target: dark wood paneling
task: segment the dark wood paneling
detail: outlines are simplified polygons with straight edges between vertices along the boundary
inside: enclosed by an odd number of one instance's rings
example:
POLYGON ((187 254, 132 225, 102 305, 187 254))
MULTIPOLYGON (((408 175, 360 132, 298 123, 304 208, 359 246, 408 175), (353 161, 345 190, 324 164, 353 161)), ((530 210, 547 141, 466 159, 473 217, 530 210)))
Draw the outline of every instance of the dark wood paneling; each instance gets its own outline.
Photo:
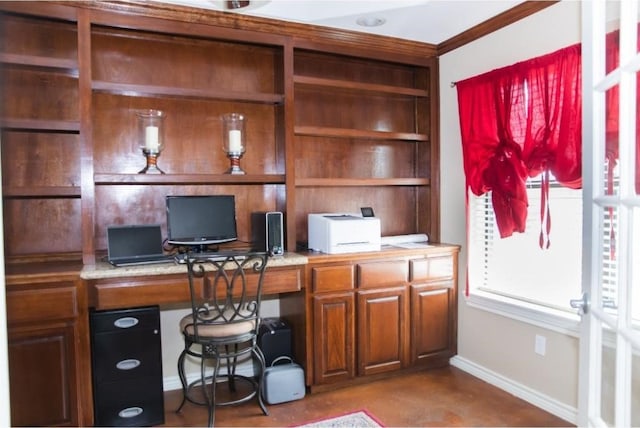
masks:
POLYGON ((332 90, 324 88, 299 88, 296 93, 296 121, 299 126, 306 126, 310 125, 324 127, 355 129, 378 131, 404 132, 409 133, 415 131, 416 127, 414 116, 415 104, 414 97, 382 95, 367 93, 355 93, 339 90, 332 90))
POLYGON ((92 31, 92 47, 93 79, 99 81, 110 81, 125 84, 136 84, 166 86, 197 89, 222 88, 229 91, 271 93, 276 92, 274 75, 275 61, 279 59, 279 49, 254 45, 193 38, 180 37, 130 30, 125 31, 100 27, 92 31))
MULTIPOLYGON (((389 186, 387 187, 333 187, 299 188, 296 196, 297 202, 296 223, 298 241, 306 244, 308 231, 307 214, 312 213, 349 212, 356 213, 360 212, 360 207, 371 206, 381 221, 382 236, 413 233, 417 230, 428 230, 426 229, 416 229, 416 192, 415 187, 389 186)), ((420 210, 420 216, 429 211, 420 210)))
POLYGON ((135 110, 149 108, 163 110, 167 115, 163 125, 165 132, 165 147, 158 159, 158 166, 168 174, 224 174, 229 167, 229 161, 222 148, 222 126, 220 118, 223 113, 236 112, 246 115, 246 151, 239 164, 247 174, 281 174, 285 171, 277 171, 275 144, 275 119, 273 106, 262 104, 157 98, 124 97, 106 94, 97 94, 92 98, 94 115, 93 136, 94 167, 96 173, 121 173, 135 174, 146 165, 136 133, 137 127, 135 110))
POLYGON ((422 286, 411 286, 411 358, 413 363, 432 356, 437 353, 451 354, 453 348, 452 339, 455 340, 452 330, 454 325, 451 318, 452 298, 453 288, 437 288, 422 286))
POLYGON ((2 80, 3 100, 0 114, 4 117, 15 119, 64 120, 78 120, 79 115, 78 108, 78 86, 77 79, 66 75, 17 68, 12 66, 2 66, 0 76, 2 80))
POLYGON ((296 152, 296 166, 297 178, 416 178, 415 163, 415 145, 420 143, 401 141, 383 141, 344 139, 339 142, 332 138, 312 137, 297 137, 296 152))
POLYGON ((126 185, 124 186, 96 186, 96 224, 95 237, 97 250, 106 249, 106 229, 108 225, 121 224, 161 224, 164 238, 166 235, 166 209, 165 196, 170 195, 205 195, 209 194, 234 195, 235 199, 237 228, 239 241, 246 243, 251 241, 251 212, 264 212, 276 210, 277 185, 247 185, 237 186, 233 185, 215 186, 168 186, 126 185))
POLYGON ((318 295, 313 297, 313 317, 315 350, 313 363, 314 367, 314 383, 330 383, 348 380, 355 376, 355 299, 353 291, 346 293, 334 293, 327 295, 318 295))
POLYGON ((4 131, 2 135, 2 172, 3 186, 26 189, 30 187, 80 187, 80 166, 78 162, 80 150, 78 134, 34 132, 4 131))
POLYGON ((9 257, 19 255, 46 253, 57 253, 80 252, 82 248, 82 238, 79 226, 81 220, 80 199, 58 198, 20 198, 16 199, 5 199, 3 216, 5 251, 5 255, 9 257))
POLYGON ((13 290, 7 294, 7 321, 10 325, 27 322, 46 322, 58 319, 75 319, 78 315, 78 306, 77 291, 74 283, 61 283, 52 288, 44 288, 36 290, 28 289, 13 290))
POLYGON ((359 263, 357 266, 358 279, 357 283, 359 288, 377 287, 404 284, 408 281, 408 263, 404 260, 391 260, 389 261, 378 261, 366 263, 359 263))
POLYGON ((75 388, 75 372, 74 336, 72 327, 61 327, 38 330, 31 332, 9 332, 9 341, 8 345, 11 404, 11 426, 50 426, 59 425, 78 426, 77 413, 74 409, 77 399, 75 388))
POLYGON ((311 269, 311 280, 313 292, 344 291, 354 289, 355 281, 354 267, 351 265, 339 265, 337 266, 327 266, 315 267, 311 269))
POLYGON ((294 72, 296 76, 303 76, 358 82, 358 84, 369 84, 390 85, 407 88, 416 88, 424 90, 428 90, 428 80, 420 73, 420 69, 413 66, 381 61, 375 62, 351 56, 325 54, 317 52, 306 52, 302 50, 296 50, 294 61, 294 72))
POLYGON ((0 52, 18 55, 47 57, 77 61, 77 32, 75 24, 32 17, 28 17, 7 14, 3 14, 0 29, 0 52), (13 37, 20 33, 29 35, 29 37, 13 37))
POLYGON ((398 370, 406 365, 407 325, 407 295, 406 286, 382 289, 375 289, 357 292, 357 314, 358 326, 357 330, 358 352, 358 375, 363 376, 398 370))

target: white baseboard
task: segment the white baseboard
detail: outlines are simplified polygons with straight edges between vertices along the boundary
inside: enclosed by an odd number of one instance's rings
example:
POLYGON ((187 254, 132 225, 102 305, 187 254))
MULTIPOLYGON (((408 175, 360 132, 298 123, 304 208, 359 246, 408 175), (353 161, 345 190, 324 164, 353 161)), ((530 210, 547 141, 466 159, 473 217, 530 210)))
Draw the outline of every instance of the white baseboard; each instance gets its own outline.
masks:
POLYGON ((572 424, 577 424, 577 408, 569 406, 542 393, 501 375, 462 357, 455 356, 450 359, 450 364, 478 378, 507 392, 572 424))

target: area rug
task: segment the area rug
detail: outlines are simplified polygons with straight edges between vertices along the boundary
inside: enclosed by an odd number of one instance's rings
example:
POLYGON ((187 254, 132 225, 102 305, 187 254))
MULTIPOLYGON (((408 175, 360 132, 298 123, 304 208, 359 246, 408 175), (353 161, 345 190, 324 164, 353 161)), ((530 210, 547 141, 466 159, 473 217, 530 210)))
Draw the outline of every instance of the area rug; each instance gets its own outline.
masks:
POLYGON ((307 423, 298 427, 302 428, 331 427, 350 427, 354 428, 383 427, 383 425, 372 415, 368 411, 363 409, 363 410, 352 412, 346 414, 307 423))

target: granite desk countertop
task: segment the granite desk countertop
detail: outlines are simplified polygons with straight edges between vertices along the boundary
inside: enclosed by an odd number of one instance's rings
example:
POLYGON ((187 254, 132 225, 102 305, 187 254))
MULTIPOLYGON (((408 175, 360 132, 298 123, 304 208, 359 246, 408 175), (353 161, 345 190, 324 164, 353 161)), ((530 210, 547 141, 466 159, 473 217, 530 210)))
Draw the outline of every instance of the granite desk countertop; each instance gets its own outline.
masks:
MULTIPOLYGON (((186 265, 177 263, 172 261, 165 263, 119 267, 113 266, 107 262, 99 261, 94 265, 85 265, 80 272, 80 278, 87 280, 93 280, 114 278, 157 275, 186 274, 186 265)), ((286 253, 282 256, 275 256, 268 259, 267 267, 282 267, 298 265, 304 265, 308 263, 308 257, 295 253, 286 253)))

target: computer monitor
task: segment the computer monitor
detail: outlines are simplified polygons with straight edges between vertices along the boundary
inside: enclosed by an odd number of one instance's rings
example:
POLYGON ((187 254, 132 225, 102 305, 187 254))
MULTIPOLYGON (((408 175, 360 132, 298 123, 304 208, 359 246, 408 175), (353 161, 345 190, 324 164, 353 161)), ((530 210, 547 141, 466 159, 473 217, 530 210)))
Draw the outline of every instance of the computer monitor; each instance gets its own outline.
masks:
POLYGON ((191 246, 195 249, 204 249, 208 245, 233 241, 237 239, 235 207, 235 199, 233 195, 207 195, 203 196, 166 196, 166 206, 168 237, 168 244, 191 246))

